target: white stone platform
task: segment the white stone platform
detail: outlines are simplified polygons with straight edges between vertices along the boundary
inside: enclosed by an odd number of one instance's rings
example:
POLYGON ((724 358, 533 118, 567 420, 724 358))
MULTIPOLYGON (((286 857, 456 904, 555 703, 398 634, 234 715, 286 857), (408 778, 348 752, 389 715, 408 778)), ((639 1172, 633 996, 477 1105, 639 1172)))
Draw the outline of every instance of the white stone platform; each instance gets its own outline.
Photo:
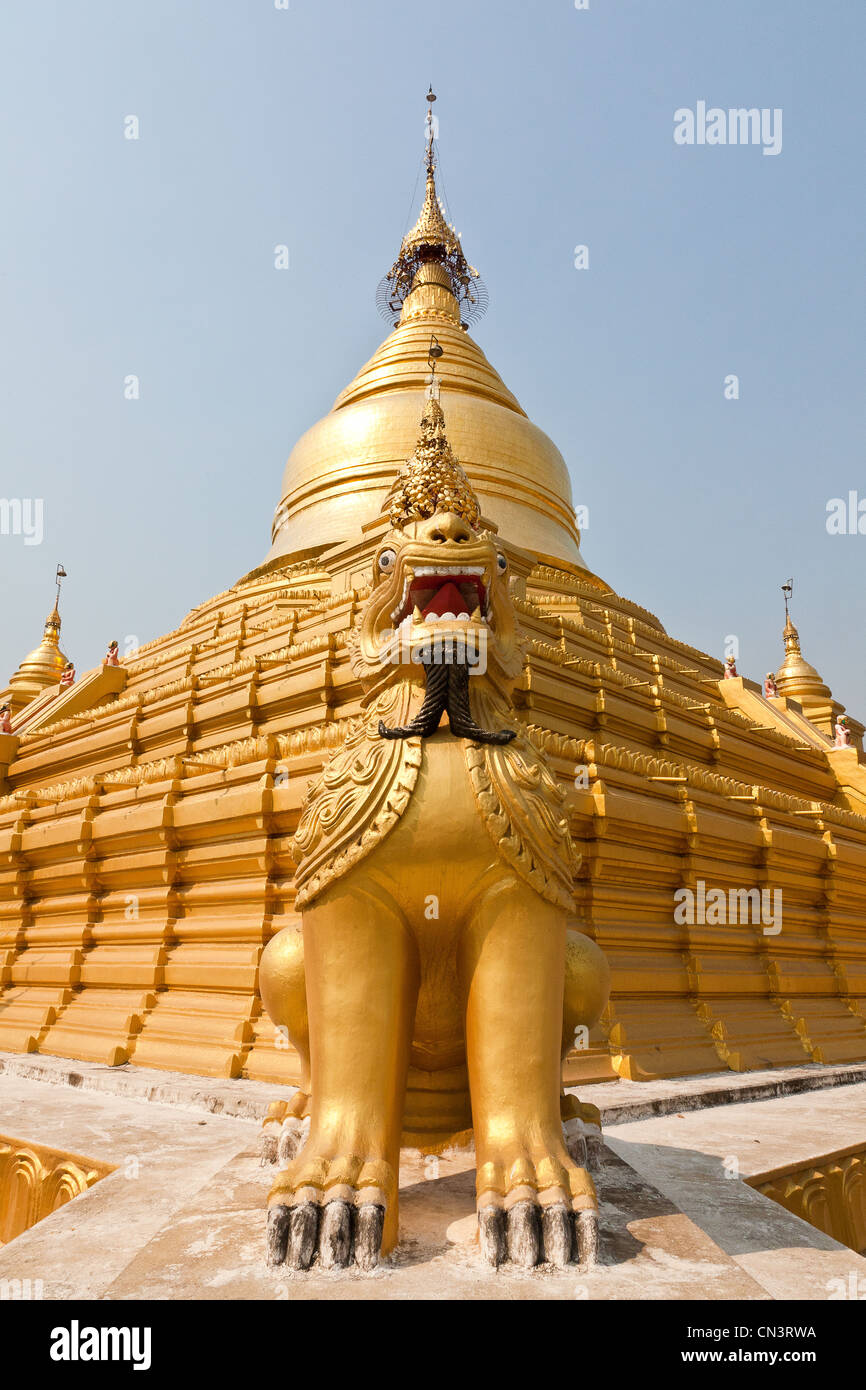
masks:
POLYGON ((258 1154, 259 1125, 267 1103, 282 1093, 278 1085, 200 1078, 128 1067, 112 1069, 65 1059, 1 1055, 0 1060, 0 1132, 118 1165, 117 1171, 0 1250, 0 1279, 41 1280, 45 1299, 664 1299, 755 1300, 828 1298, 836 1280, 860 1279, 866 1292, 866 1261, 784 1210, 741 1181, 751 1174, 866 1141, 866 1067, 814 1067, 646 1084, 618 1082, 584 1088, 583 1097, 601 1106, 609 1152, 596 1178, 601 1198, 602 1256, 596 1270, 492 1271, 480 1262, 474 1238, 472 1151, 449 1154, 436 1164, 406 1151, 401 1170, 401 1244, 375 1273, 269 1271, 264 1264, 265 1199, 275 1170, 261 1167, 258 1154), (740 1178, 726 1177, 736 1157, 740 1178))

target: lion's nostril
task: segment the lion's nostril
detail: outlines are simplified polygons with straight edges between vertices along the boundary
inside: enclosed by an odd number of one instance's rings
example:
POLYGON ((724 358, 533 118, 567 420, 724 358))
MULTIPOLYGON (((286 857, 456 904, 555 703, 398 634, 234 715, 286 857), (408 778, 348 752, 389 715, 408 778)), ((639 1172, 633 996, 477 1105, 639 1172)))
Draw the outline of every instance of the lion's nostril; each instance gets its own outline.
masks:
POLYGON ((445 514, 436 522, 431 521, 431 528, 424 538, 430 543, 441 544, 461 544, 469 542, 473 539, 471 528, 466 525, 463 519, 454 514, 445 514))

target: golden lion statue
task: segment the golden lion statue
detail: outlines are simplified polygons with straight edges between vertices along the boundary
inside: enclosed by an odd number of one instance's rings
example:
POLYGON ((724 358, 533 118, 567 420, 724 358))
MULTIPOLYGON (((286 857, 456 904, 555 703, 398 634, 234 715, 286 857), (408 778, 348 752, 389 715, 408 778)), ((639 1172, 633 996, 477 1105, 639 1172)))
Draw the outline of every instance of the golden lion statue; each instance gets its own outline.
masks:
POLYGON ((296 837, 297 895, 303 926, 278 932, 263 952, 260 979, 263 1002, 274 1024, 286 1030, 302 1059, 302 1087, 288 1108, 288 1133, 306 1140, 275 1181, 269 1200, 269 1260, 305 1270, 317 1258, 324 1267, 371 1267, 397 1244, 400 1140, 433 1152, 474 1131, 480 1248, 491 1264, 593 1261, 597 1242, 597 1200, 591 1176, 570 1154, 560 1109, 561 1061, 578 1025, 592 1026, 606 1004, 609 972, 601 951, 585 936, 567 945, 567 914, 574 909, 571 884, 579 864, 563 808, 564 795, 516 714, 509 694, 522 669, 523 653, 510 594, 508 558, 492 532, 482 529, 478 503, 447 442, 442 405, 431 395, 424 408, 419 445, 385 503, 392 526, 377 548, 372 591, 351 636, 353 669, 365 688, 364 713, 308 792, 296 837))

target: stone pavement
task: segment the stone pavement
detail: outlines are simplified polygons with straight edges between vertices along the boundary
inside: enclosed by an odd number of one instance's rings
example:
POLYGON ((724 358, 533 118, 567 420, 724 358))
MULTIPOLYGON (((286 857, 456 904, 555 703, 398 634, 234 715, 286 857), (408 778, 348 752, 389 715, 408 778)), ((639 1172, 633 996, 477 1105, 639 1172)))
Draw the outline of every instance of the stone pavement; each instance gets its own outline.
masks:
POLYGON ((112 1069, 57 1058, 0 1056, 0 1132, 116 1164, 117 1171, 0 1250, 0 1279, 40 1279, 46 1299, 692 1299, 827 1299, 832 1279, 866 1278, 866 1261, 726 1174, 736 1156, 741 1177, 866 1140, 866 1068, 801 1068, 758 1075, 695 1078, 665 1083, 608 1083, 582 1091, 605 1112, 607 1155, 597 1178, 601 1200, 602 1256, 595 1271, 492 1271, 480 1262, 474 1239, 472 1150, 455 1151, 436 1161, 405 1151, 401 1171, 401 1244, 375 1273, 269 1271, 263 1263, 265 1200, 275 1170, 261 1166, 258 1155, 259 1117, 282 1088, 241 1081, 216 1081, 128 1067, 112 1069))

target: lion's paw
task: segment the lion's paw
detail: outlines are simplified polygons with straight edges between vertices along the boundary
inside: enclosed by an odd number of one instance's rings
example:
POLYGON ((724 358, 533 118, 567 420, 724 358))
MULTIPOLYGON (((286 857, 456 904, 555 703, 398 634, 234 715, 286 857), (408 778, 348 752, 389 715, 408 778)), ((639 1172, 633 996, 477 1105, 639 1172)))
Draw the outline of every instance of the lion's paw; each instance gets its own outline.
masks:
POLYGON ((487 1261, 497 1267, 507 1260, 526 1269, 545 1262, 561 1268, 575 1261, 588 1268, 598 1259, 598 1228, 597 1199, 593 1182, 585 1168, 576 1165, 562 1147, 560 1153, 548 1153, 535 1160, 523 1155, 509 1165, 489 1161, 479 1170, 477 1183, 480 1250, 487 1261))
POLYGON ((376 1267, 380 1256, 386 1208, 395 1184, 391 1167, 382 1160, 368 1160, 355 1156, 308 1156, 304 1153, 278 1177, 269 1199, 268 1224, 268 1263, 306 1271, 316 1262, 324 1269, 344 1269, 354 1264, 359 1270, 368 1271, 376 1267))

